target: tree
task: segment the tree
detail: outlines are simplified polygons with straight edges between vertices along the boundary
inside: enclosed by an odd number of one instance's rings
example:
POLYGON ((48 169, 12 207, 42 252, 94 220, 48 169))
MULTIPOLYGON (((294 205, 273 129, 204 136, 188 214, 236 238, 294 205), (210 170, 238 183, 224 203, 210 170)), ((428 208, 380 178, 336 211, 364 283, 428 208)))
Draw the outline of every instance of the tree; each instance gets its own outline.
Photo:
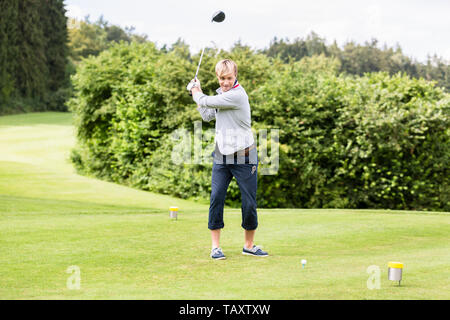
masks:
POLYGON ((49 74, 48 87, 49 91, 56 91, 63 83, 67 83, 67 78, 66 71, 68 48, 67 43, 68 39, 67 24, 67 19, 65 15, 65 10, 63 6, 63 1, 59 0, 44 0, 42 5, 40 15, 43 26, 43 31, 46 37, 45 50, 49 74))
POLYGON ((315 32, 311 32, 304 41, 302 38, 295 38, 292 43, 287 39, 283 40, 283 39, 278 40, 276 36, 273 40, 272 40, 268 49, 263 50, 263 52, 270 57, 280 57, 284 62, 288 62, 291 59, 297 61, 302 59, 303 57, 323 54, 328 55, 327 48, 325 43, 325 39, 319 37, 315 32))
POLYGON ((18 22, 19 26, 16 41, 16 45, 18 49, 17 63, 15 71, 16 83, 16 87, 20 96, 27 98, 34 98, 38 100, 43 99, 45 93, 48 76, 48 69, 46 63, 45 45, 46 41, 43 30, 39 12, 39 2, 30 0, 18 1, 18 22))
POLYGON ((6 101, 10 100, 15 93, 15 82, 14 73, 17 61, 9 58, 18 55, 17 48, 15 44, 18 35, 18 26, 16 22, 18 19, 18 0, 12 0, 10 1, 4 1, 0 2, 0 115, 3 111, 4 105, 6 101))
POLYGON ((63 0, 11 0, 0 2, 0 39, 1 43, 0 50, 0 113, 25 111, 54 110, 61 110, 65 98, 62 90, 69 85, 66 69, 67 63, 67 26, 63 0))
POLYGON ((147 35, 139 35, 134 33, 134 27, 128 27, 122 28, 117 25, 112 25, 101 16, 99 18, 96 22, 91 22, 88 15, 84 20, 80 21, 76 19, 71 19, 69 25, 69 55, 76 65, 81 61, 82 58, 86 58, 91 55, 96 56, 101 52, 105 50, 115 43, 123 41, 128 43, 132 42, 136 42, 140 43, 147 42, 147 35))
POLYGON ((106 31, 96 24, 90 23, 88 15, 84 21, 72 21, 71 25, 74 26, 68 29, 69 37, 70 57, 76 62, 81 61, 81 59, 92 55, 96 56, 101 52, 108 48, 107 37, 106 31))

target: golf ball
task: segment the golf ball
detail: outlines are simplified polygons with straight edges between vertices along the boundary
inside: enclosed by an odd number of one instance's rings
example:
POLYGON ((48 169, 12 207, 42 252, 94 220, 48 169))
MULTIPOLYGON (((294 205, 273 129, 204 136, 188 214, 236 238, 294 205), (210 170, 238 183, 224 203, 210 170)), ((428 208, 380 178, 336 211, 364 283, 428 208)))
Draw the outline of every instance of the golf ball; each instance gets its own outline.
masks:
POLYGON ((301 261, 302 266, 303 264, 304 266, 307 262, 307 260, 303 259, 301 261))

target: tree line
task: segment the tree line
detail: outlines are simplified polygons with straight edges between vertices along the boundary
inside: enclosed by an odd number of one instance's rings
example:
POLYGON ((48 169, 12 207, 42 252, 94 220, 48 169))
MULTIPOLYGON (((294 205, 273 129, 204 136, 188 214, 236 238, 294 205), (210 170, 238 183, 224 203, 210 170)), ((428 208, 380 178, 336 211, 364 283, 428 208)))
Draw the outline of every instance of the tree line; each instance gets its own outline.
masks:
POLYGON ((361 76, 365 73, 374 72, 387 72, 391 75, 401 72, 415 78, 423 78, 429 81, 436 81, 438 87, 444 87, 447 92, 450 90, 450 64, 442 58, 435 54, 427 57, 427 61, 422 63, 404 54, 399 44, 395 48, 389 47, 385 44, 380 47, 378 39, 372 39, 363 44, 359 44, 352 41, 345 43, 341 49, 335 41, 330 45, 326 45, 326 40, 312 31, 305 39, 301 38, 297 38, 292 41, 288 39, 278 39, 275 37, 271 42, 268 48, 261 51, 271 57, 280 57, 283 61, 287 62, 292 59, 298 61, 305 57, 309 57, 322 54, 328 57, 336 57, 340 62, 339 72, 361 76))
MULTIPOLYGON (((97 21, 91 21, 87 15, 84 20, 66 19, 63 0, 10 0, 0 2, 0 114, 34 111, 52 110, 67 111, 66 101, 72 94, 71 75, 75 74, 78 64, 85 58, 97 55, 114 44, 122 41, 127 43, 136 42, 141 43, 150 42, 146 34, 136 34, 133 27, 122 27, 110 23, 101 16, 97 21)), ((448 92, 450 88, 450 64, 436 55, 429 57, 424 64, 405 55, 400 47, 391 48, 386 46, 380 47, 376 39, 360 44, 351 41, 339 47, 336 41, 328 45, 325 39, 313 32, 303 38, 297 38, 293 40, 274 38, 266 49, 253 51, 271 57, 278 57, 282 62, 299 61, 305 57, 320 55, 337 59, 339 63, 338 72, 348 74, 361 76, 366 73, 383 71, 393 75, 399 72, 404 73, 414 78, 423 78, 429 81, 435 81, 437 86, 448 92)), ((189 49, 188 45, 180 39, 171 45, 164 45, 160 50, 165 53, 181 46, 189 49)), ((246 46, 237 41, 233 48, 246 46)), ((192 58, 189 51, 187 57, 192 58)))
MULTIPOLYGON (((359 45, 355 41, 346 42, 341 49, 335 40, 331 45, 327 45, 326 39, 313 32, 303 38, 299 37, 293 40, 273 38, 268 47, 260 50, 255 50, 255 53, 261 53, 271 57, 279 57, 282 61, 287 62, 291 60, 298 61, 303 58, 321 54, 330 57, 337 58, 340 63, 339 72, 361 76, 365 73, 372 72, 387 72, 391 75, 401 72, 415 78, 423 78, 429 81, 435 81, 437 86, 442 87, 448 92, 450 88, 450 64, 442 58, 435 54, 428 57, 426 62, 422 63, 404 54, 400 46, 390 47, 386 45, 381 46, 376 38, 359 45)), ((124 41, 128 43, 132 41, 142 42, 149 41, 146 35, 138 35, 134 33, 134 28, 130 27, 121 28, 120 26, 110 24, 101 16, 97 21, 93 22, 87 17, 82 21, 74 21, 74 24, 78 24, 78 28, 69 29, 71 54, 73 61, 77 62, 91 54, 96 55, 116 42, 124 41)), ((178 46, 190 47, 182 39, 178 39, 174 44, 162 46, 161 50, 167 52, 178 46)), ((233 47, 247 46, 238 41, 233 47)))

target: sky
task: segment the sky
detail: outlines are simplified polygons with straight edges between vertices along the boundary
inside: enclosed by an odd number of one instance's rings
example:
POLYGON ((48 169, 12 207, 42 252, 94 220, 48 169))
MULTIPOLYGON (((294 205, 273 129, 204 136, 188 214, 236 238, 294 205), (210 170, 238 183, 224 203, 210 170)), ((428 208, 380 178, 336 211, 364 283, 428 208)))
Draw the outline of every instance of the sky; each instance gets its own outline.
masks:
POLYGON ((107 22, 122 26, 133 26, 137 34, 146 34, 149 40, 155 42, 158 46, 169 45, 181 38, 188 44, 193 52, 198 52, 204 46, 230 49, 238 41, 255 49, 267 48, 274 37, 293 40, 297 38, 305 38, 313 31, 326 40, 327 45, 336 41, 340 47, 351 40, 361 44, 374 38, 378 39, 380 47, 385 44, 389 47, 394 47, 398 44, 406 55, 422 62, 426 61, 428 55, 436 54, 450 62, 450 0, 333 0, 311 0, 307 1, 283 0, 231 0, 225 1, 205 0, 65 0, 66 16, 82 19, 89 15, 91 21, 95 21, 102 15, 107 22), (227 16, 223 23, 211 23, 211 15, 218 10, 223 10, 227 16))

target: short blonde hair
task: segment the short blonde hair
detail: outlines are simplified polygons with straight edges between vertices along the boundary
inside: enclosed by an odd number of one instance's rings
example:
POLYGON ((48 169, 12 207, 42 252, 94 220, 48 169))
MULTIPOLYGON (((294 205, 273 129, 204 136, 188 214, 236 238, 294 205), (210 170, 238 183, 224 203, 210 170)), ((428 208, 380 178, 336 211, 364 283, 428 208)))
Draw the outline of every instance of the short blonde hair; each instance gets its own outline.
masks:
POLYGON ((220 61, 216 64, 215 71, 217 76, 219 77, 227 74, 234 73, 235 76, 237 77, 238 68, 236 63, 233 61, 229 59, 225 59, 220 61))

